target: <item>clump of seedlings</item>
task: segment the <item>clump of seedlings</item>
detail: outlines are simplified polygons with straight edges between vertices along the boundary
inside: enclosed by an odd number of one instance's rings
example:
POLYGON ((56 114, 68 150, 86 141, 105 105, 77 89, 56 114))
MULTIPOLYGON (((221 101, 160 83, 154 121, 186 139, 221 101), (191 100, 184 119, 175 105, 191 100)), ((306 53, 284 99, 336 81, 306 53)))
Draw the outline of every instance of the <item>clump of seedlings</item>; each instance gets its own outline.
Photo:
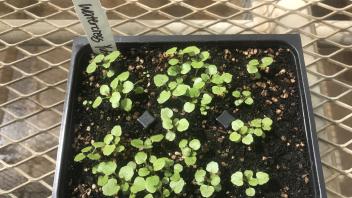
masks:
POLYGON ((101 85, 99 90, 100 96, 97 97, 94 101, 92 105, 93 109, 99 107, 103 100, 107 100, 111 103, 111 107, 114 108, 120 108, 128 112, 132 109, 133 102, 132 101, 128 96, 129 93, 134 90, 135 86, 135 84, 129 80, 128 79, 130 75, 131 74, 127 71, 120 73, 117 77, 113 79, 109 85, 105 84, 101 85))
POLYGON ((262 119, 258 118, 253 120, 248 123, 244 123, 243 121, 239 119, 235 120, 231 123, 231 127, 233 131, 231 132, 229 137, 230 141, 236 142, 241 142, 246 145, 250 145, 254 142, 254 138, 253 135, 257 136, 258 137, 265 137, 265 132, 271 130, 271 127, 273 122, 270 118, 266 117, 262 119))
MULTIPOLYGON (((229 85, 232 81, 232 74, 226 72, 226 66, 218 67, 211 63, 210 51, 203 51, 194 45, 181 49, 175 47, 168 49, 160 58, 161 62, 165 64, 165 70, 160 69, 157 74, 149 76, 145 87, 137 86, 138 82, 133 82, 130 72, 126 71, 116 74, 110 66, 121 57, 120 51, 115 51, 105 56, 101 54, 93 58, 86 69, 87 74, 91 74, 100 69, 104 79, 98 90, 94 90, 94 95, 99 90, 99 94, 94 101, 84 100, 83 105, 90 104, 93 108, 89 111, 94 111, 105 106, 101 105, 103 101, 108 101, 112 109, 118 108, 127 112, 131 112, 133 104, 138 106, 139 102, 133 103, 131 97, 132 92, 138 94, 152 90, 158 93, 156 110, 152 110, 155 116, 160 112, 159 129, 167 131, 155 134, 152 128, 145 127, 140 137, 132 135, 123 136, 121 126, 117 125, 99 141, 92 140, 90 145, 83 148, 74 158, 74 162, 82 162, 89 159, 89 165, 97 186, 96 192, 101 193, 105 196, 124 197, 142 197, 146 198, 161 197, 185 197, 188 190, 184 190, 188 182, 195 184, 199 189, 199 194, 203 197, 209 197, 216 196, 216 192, 222 191, 222 182, 232 183, 236 187, 245 187, 245 194, 250 197, 255 196, 256 192, 255 187, 266 184, 269 180, 269 174, 260 171, 255 173, 251 170, 237 171, 231 175, 231 180, 220 177, 225 165, 204 158, 209 150, 208 145, 202 148, 202 142, 210 141, 202 138, 202 131, 196 131, 200 134, 193 134, 193 129, 186 133, 181 133, 187 131, 194 120, 199 115, 207 115, 210 109, 216 109, 212 103, 218 99, 229 99, 234 102, 235 108, 243 104, 254 105, 254 94, 244 86, 240 89, 235 89, 232 94, 228 92, 229 85), (173 148, 176 150, 155 152, 161 148, 173 148), (189 179, 186 175, 196 170, 194 176, 189 179), (205 159, 207 163, 205 168, 201 166, 205 159), (176 151, 178 147, 181 151, 182 156, 176 151), (149 79, 153 81, 154 85, 150 86, 149 79), (179 133, 180 138, 175 137, 179 133)), ((265 137, 268 131, 271 131, 273 122, 270 117, 258 118, 245 122, 230 115, 225 129, 231 124, 228 141, 249 145, 254 144, 255 137, 265 137)), ((260 78, 260 71, 268 72, 267 68, 273 63, 273 57, 267 56, 260 59, 251 59, 244 70, 255 77, 260 78)), ((214 133, 219 132, 215 126, 214 133)), ((216 116, 211 111, 210 116, 216 116)), ((147 98, 151 100, 156 100, 152 97, 147 98)))
POLYGON ((201 168, 196 171, 194 176, 196 184, 200 186, 199 190, 200 190, 202 197, 211 197, 214 193, 216 191, 220 191, 221 189, 221 180, 220 175, 219 166, 217 162, 212 161, 207 164, 206 169, 207 170, 205 170, 201 168))
POLYGON ((206 115, 213 96, 211 95, 223 96, 228 92, 225 85, 231 83, 232 79, 232 74, 224 72, 220 73, 215 65, 207 63, 206 62, 210 57, 209 51, 201 51, 197 46, 190 46, 180 50, 176 47, 171 48, 164 53, 168 60, 167 74, 156 74, 153 79, 155 86, 162 89, 157 100, 159 104, 163 104, 173 97, 176 98, 180 98, 184 101, 186 101, 183 108, 185 112, 189 113, 193 112, 200 100, 199 109, 202 115, 206 115), (193 82, 188 84, 187 82, 193 82))
POLYGON ((172 141, 175 139, 176 135, 176 131, 181 132, 182 132, 186 131, 189 127, 189 123, 187 119, 185 118, 180 118, 182 119, 176 118, 174 118, 174 116, 173 111, 169 108, 162 108, 160 114, 162 122, 162 127, 167 130, 165 137, 167 140, 172 141))
POLYGON ((191 141, 185 140, 187 139, 182 139, 179 143, 179 148, 180 148, 182 153, 182 157, 184 160, 187 166, 190 166, 196 164, 197 158, 197 150, 199 150, 201 146, 201 144, 199 140, 197 139, 192 139, 191 141))
POLYGON ((102 68, 103 74, 110 78, 111 77, 114 75, 114 71, 111 69, 110 68, 111 64, 119 58, 121 54, 120 51, 114 51, 106 55, 100 54, 94 57, 89 64, 86 69, 86 72, 89 74, 93 73, 97 70, 98 66, 100 68, 102 68))
POLYGON ((234 186, 241 187, 245 185, 246 187, 245 194, 250 197, 251 197, 255 196, 256 192, 255 188, 254 187, 266 184, 269 180, 269 174, 260 171, 255 173, 255 178, 254 176, 254 172, 251 170, 245 170, 244 172, 238 171, 232 174, 231 177, 231 181, 234 186))
POLYGON ((273 58, 268 56, 269 57, 263 57, 260 61, 257 59, 253 59, 249 61, 247 65, 247 69, 248 73, 253 75, 257 78, 260 78, 261 76, 260 72, 258 71, 265 71, 273 62, 273 58))
POLYGON ((252 93, 250 91, 246 90, 242 91, 242 92, 238 90, 236 90, 232 92, 232 95, 235 99, 234 104, 237 106, 239 106, 244 103, 248 105, 252 105, 254 101, 252 97, 252 93))

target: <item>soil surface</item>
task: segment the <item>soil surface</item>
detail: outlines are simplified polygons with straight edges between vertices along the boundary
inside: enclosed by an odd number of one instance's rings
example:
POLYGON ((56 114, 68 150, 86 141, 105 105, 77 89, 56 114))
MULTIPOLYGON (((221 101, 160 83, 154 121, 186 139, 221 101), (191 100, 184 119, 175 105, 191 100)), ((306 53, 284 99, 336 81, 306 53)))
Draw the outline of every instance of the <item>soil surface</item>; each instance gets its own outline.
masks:
MULTIPOLYGON (((208 50, 212 58, 206 61, 218 66, 218 70, 233 73, 233 78, 228 94, 223 97, 214 97, 212 104, 207 116, 202 116, 197 109, 190 114, 182 112, 182 103, 172 100, 160 106, 157 102, 158 92, 153 82, 153 75, 160 73, 165 73, 167 59, 162 56, 162 52, 173 46, 155 47, 146 45, 141 47, 120 49, 124 57, 111 66, 117 72, 129 70, 133 81, 141 80, 140 85, 147 89, 145 94, 131 96, 134 103, 133 109, 127 113, 121 110, 111 108, 110 104, 106 101, 97 109, 88 108, 81 104, 83 100, 93 100, 99 95, 99 85, 108 83, 110 79, 102 78, 102 73, 96 72, 92 75, 87 75, 84 71, 90 57, 81 65, 82 69, 78 82, 77 97, 74 106, 75 123, 73 147, 73 152, 78 153, 80 149, 90 144, 91 139, 102 140, 115 124, 122 125, 123 134, 122 141, 128 143, 131 138, 147 137, 153 134, 165 133, 161 125, 159 115, 161 107, 171 107, 178 110, 177 117, 185 117, 190 123, 190 127, 187 132, 177 134, 177 138, 173 143, 169 143, 165 140, 160 144, 155 144, 153 151, 154 155, 171 157, 179 149, 177 145, 179 140, 183 138, 197 138, 202 142, 202 146, 197 155, 197 164, 204 168, 209 161, 216 161, 220 164, 222 190, 213 196, 218 198, 231 197, 246 197, 244 192, 245 188, 234 187, 230 181, 230 175, 238 170, 250 169, 256 171, 264 171, 270 175, 270 180, 266 185, 256 187, 256 197, 312 197, 311 170, 303 121, 303 114, 301 109, 296 67, 293 53, 287 48, 244 49, 198 46, 203 50, 208 50), (223 110, 228 110, 236 118, 247 121, 257 118, 270 117, 274 121, 272 129, 265 138, 255 138, 255 142, 250 146, 229 141, 227 131, 216 120, 223 110), (246 65, 251 58, 259 58, 264 56, 271 56, 275 59, 269 70, 261 72, 262 76, 259 80, 251 77, 246 70, 246 65), (237 108, 234 104, 234 99, 231 94, 234 89, 250 89, 254 99, 254 104, 250 106, 243 104, 237 108), (157 118, 156 122, 146 130, 136 120, 146 109, 157 118)), ((69 186, 72 197, 103 197, 99 188, 94 184, 97 180, 96 176, 91 174, 91 161, 85 160, 81 163, 72 163, 70 170, 72 177, 69 182, 69 186)), ((197 186, 191 183, 197 167, 188 168, 181 173, 187 184, 181 197, 201 197, 197 186)), ((132 159, 137 150, 127 145, 125 155, 117 161, 122 164, 132 159)))

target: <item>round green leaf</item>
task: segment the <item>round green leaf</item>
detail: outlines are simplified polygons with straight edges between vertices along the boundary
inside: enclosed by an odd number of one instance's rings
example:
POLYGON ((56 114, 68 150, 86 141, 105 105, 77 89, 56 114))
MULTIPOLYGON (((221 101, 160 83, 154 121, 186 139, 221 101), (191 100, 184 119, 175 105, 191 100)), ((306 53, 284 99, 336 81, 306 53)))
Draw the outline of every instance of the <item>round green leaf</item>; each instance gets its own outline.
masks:
POLYGON ((102 54, 100 54, 96 56, 95 57, 93 60, 93 62, 98 63, 100 63, 102 60, 103 62, 103 60, 105 56, 102 54))
POLYGON ((165 159, 161 158, 159 158, 153 162, 153 167, 154 171, 158 171, 162 169, 163 167, 164 169, 165 163, 165 159))
POLYGON ((102 187, 103 194, 106 196, 111 196, 115 195, 119 192, 120 188, 121 187, 117 184, 117 180, 113 178, 112 178, 108 180, 106 184, 102 187))
POLYGON ((133 184, 130 189, 132 193, 137 193, 141 191, 145 190, 146 183, 144 178, 140 177, 136 177, 133 183, 133 184))
POLYGON ((188 85, 182 84, 178 84, 180 85, 176 85, 178 86, 173 90, 172 95, 175 96, 180 96, 185 95, 189 87, 188 85))
POLYGON ((160 94, 157 100, 159 104, 162 104, 166 102, 171 96, 171 92, 166 90, 163 90, 160 94))
POLYGON ((263 120, 262 118, 262 122, 263 126, 268 127, 270 127, 271 126, 273 122, 272 119, 271 119, 267 117, 266 116, 263 120))
POLYGON ((202 60, 203 61, 207 60, 210 56, 210 53, 207 51, 202 51, 200 55, 200 56, 202 60))
POLYGON ((138 139, 134 139, 131 141, 131 145, 136 148, 141 149, 139 148, 143 148, 144 144, 144 142, 142 140, 138 139))
POLYGON ((215 190, 213 186, 203 185, 201 185, 200 188, 200 190, 202 197, 208 197, 212 196, 215 190))
POLYGON ((203 96, 201 100, 201 104, 204 105, 210 104, 212 100, 212 97, 208 94, 204 93, 206 94, 203 94, 203 96))
POLYGON ((268 56, 269 57, 263 57, 261 60, 261 61, 264 66, 268 66, 272 64, 273 60, 273 58, 268 56))
POLYGON ((232 74, 228 73, 227 74, 226 72, 221 75, 221 76, 224 82, 226 83, 230 83, 232 80, 232 74))
POLYGON ((229 137, 230 141, 237 142, 239 142, 241 139, 241 135, 236 132, 232 132, 229 137))
POLYGON ((170 66, 167 70, 167 74, 170 76, 176 76, 179 72, 178 67, 174 66, 170 66))
POLYGON ((169 81, 169 77, 166 75, 162 74, 158 74, 154 76, 153 81, 154 79, 154 84, 158 87, 160 87, 164 85, 169 81))
POLYGON ((122 129, 120 125, 116 125, 116 127, 115 125, 111 131, 111 134, 117 137, 121 136, 122 134, 122 129))
POLYGON ((93 108, 97 108, 102 102, 102 99, 99 95, 94 101, 92 105, 93 108))
POLYGON ((118 51, 114 51, 112 52, 106 56, 105 57, 104 59, 109 62, 113 62, 114 61, 120 56, 120 52, 118 51))
POLYGON ((103 176, 99 176, 98 178, 97 185, 99 186, 103 186, 107 183, 109 178, 107 177, 109 176, 105 175, 103 176))
POLYGON ((195 172, 195 176, 194 176, 197 183, 199 184, 203 183, 204 179, 205 181, 206 171, 202 169, 200 169, 195 172))
POLYGON ((231 175, 231 181, 234 185, 239 186, 243 186, 244 182, 243 181, 243 173, 239 171, 236 172, 231 175))
POLYGON ((180 164, 178 163, 174 165, 174 172, 175 172, 179 173, 183 171, 183 166, 180 164))
POLYGON ((240 91, 235 90, 235 91, 232 92, 232 96, 236 98, 239 98, 241 95, 240 91))
POLYGON ((189 146, 194 150, 199 150, 199 149, 201 146, 201 144, 199 140, 198 139, 194 139, 190 141, 189 146))
POLYGON ((207 69, 207 71, 209 75, 213 75, 217 73, 218 73, 217 67, 214 65, 209 65, 207 69))
POLYGON ((186 184, 184 180, 182 178, 177 181, 171 181, 170 184, 170 188, 173 189, 171 190, 177 194, 181 193, 183 189, 183 188, 185 185, 186 184))
POLYGON ((163 140, 164 136, 165 135, 159 134, 155 135, 154 135, 150 137, 151 141, 154 142, 159 142, 163 140))
POLYGON ((250 96, 249 98, 245 99, 245 101, 244 102, 248 105, 252 105, 254 101, 250 96))
POLYGON ((192 56, 196 55, 200 53, 200 49, 198 47, 194 46, 190 46, 185 48, 182 50, 182 52, 190 55, 191 56, 192 56))
POLYGON ((262 185, 268 182, 269 180, 269 176, 267 173, 263 172, 260 172, 260 171, 256 173, 256 177, 258 181, 258 184, 261 185, 262 185))
POLYGON ((144 152, 139 152, 135 155, 134 159, 135 157, 135 161, 137 164, 141 164, 145 162, 147 158, 147 154, 144 152))
POLYGON ((164 119, 171 118, 173 115, 173 111, 169 108, 162 108, 161 111, 161 118, 164 119))
POLYGON ((234 131, 238 131, 240 129, 244 126, 244 122, 238 119, 234 121, 231 123, 231 126, 234 131))
POLYGON ((86 158, 86 157, 83 153, 79 153, 74 157, 74 161, 77 162, 79 162, 86 158))
POLYGON ((125 99, 121 100, 121 106, 125 111, 129 112, 132 108, 132 100, 129 98, 123 98, 125 99))
POLYGON ((258 71, 258 69, 256 65, 249 65, 248 63, 247 68, 248 73, 253 74, 257 73, 258 71))
POLYGON ((189 63, 183 63, 181 66, 181 72, 179 73, 183 74, 187 74, 191 69, 191 67, 189 63))
POLYGON ((248 134, 242 138, 242 143, 246 144, 247 145, 251 145, 249 144, 253 143, 253 136, 250 134, 248 134))
POLYGON ((255 196, 255 192, 256 193, 254 188, 253 188, 250 187, 246 189, 245 192, 247 196, 251 197, 255 196))
POLYGON ((90 74, 96 71, 97 67, 98 67, 95 62, 92 62, 87 66, 86 71, 89 75, 90 74))
POLYGON ((212 161, 208 163, 206 167, 206 170, 211 173, 215 173, 214 174, 218 173, 219 169, 218 163, 213 161, 212 161))
POLYGON ((216 95, 223 96, 226 92, 226 88, 225 87, 217 86, 213 86, 212 89, 212 93, 216 95))
POLYGON ((192 67, 196 69, 202 68, 204 66, 204 62, 202 61, 192 61, 191 64, 192 67))
POLYGON ((138 175, 142 177, 144 177, 150 174, 150 170, 149 172, 148 168, 142 167, 144 168, 140 168, 138 171, 138 175))
POLYGON ((211 178, 211 185, 213 186, 217 186, 219 183, 220 185, 221 179, 218 175, 212 175, 211 178))
POLYGON ((169 141, 173 141, 175 139, 176 135, 174 132, 168 131, 165 136, 165 140, 166 139, 169 141))
POLYGON ((130 81, 125 81, 123 84, 122 94, 123 93, 128 93, 132 91, 134 87, 134 84, 130 81))
POLYGON ((185 157, 185 162, 187 166, 190 166, 195 164, 197 160, 198 159, 194 156, 189 156, 191 157, 185 157))
POLYGON ((129 77, 130 74, 129 71, 125 71, 125 72, 120 73, 117 77, 118 80, 124 82, 122 81, 126 81, 129 77))
POLYGON ((189 121, 188 123, 187 119, 183 118, 179 120, 176 125, 177 125, 177 131, 182 132, 188 129, 189 125, 189 121))
POLYGON ((168 56, 171 56, 175 54, 177 50, 177 47, 174 47, 169 49, 164 53, 168 56))
POLYGON ((120 103, 121 96, 119 92, 113 92, 109 100, 109 101, 111 104, 113 108, 115 108, 119 107, 120 103))
POLYGON ((151 176, 146 178, 146 183, 145 187, 147 191, 151 193, 155 193, 157 189, 158 183, 159 185, 160 180, 158 176, 151 176))
POLYGON ((134 169, 130 166, 126 165, 128 166, 125 166, 121 167, 120 171, 119 172, 119 176, 120 178, 125 180, 126 181, 130 181, 134 174, 134 169))
POLYGON ((188 102, 186 102, 183 107, 184 111, 188 113, 191 113, 195 108, 195 104, 188 102))
POLYGON ((179 60, 175 58, 173 58, 169 60, 168 63, 173 66, 174 65, 178 64, 179 62, 179 60))
POLYGON ((114 173, 117 167, 116 163, 113 161, 110 161, 106 162, 101 162, 99 163, 97 168, 97 172, 100 172, 106 175, 110 175, 114 173))
POLYGON ((117 147, 114 145, 106 145, 102 148, 104 149, 102 150, 104 155, 107 156, 111 155, 115 149, 117 147))

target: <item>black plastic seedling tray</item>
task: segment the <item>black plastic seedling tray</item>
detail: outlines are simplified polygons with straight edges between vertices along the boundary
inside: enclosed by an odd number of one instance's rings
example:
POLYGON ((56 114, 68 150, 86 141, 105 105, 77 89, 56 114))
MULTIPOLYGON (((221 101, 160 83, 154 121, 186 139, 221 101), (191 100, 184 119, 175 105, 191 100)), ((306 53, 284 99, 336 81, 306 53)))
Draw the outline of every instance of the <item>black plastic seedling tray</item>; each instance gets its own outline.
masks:
MULTIPOLYGON (((231 48, 262 48, 279 47, 288 48, 293 52, 296 69, 296 74, 300 99, 301 102, 300 107, 302 111, 303 124, 305 131, 307 148, 311 167, 311 172, 310 181, 314 189, 312 197, 318 198, 322 198, 326 197, 325 186, 323 178, 322 167, 319 152, 311 101, 303 56, 300 36, 295 34, 290 34, 286 35, 228 35, 206 36, 140 36, 118 37, 115 38, 118 48, 138 47, 144 45, 156 47, 168 47, 189 45, 206 46, 225 46, 231 48)), ((72 56, 68 81, 67 91, 62 121, 59 147, 58 149, 56 171, 53 187, 53 197, 62 198, 70 197, 68 184, 70 177, 75 177, 74 172, 73 174, 68 171, 73 162, 73 157, 75 154, 72 149, 74 125, 75 118, 81 116, 73 114, 77 104, 77 88, 80 78, 81 71, 85 69, 92 50, 85 38, 75 38, 73 45, 72 56)))

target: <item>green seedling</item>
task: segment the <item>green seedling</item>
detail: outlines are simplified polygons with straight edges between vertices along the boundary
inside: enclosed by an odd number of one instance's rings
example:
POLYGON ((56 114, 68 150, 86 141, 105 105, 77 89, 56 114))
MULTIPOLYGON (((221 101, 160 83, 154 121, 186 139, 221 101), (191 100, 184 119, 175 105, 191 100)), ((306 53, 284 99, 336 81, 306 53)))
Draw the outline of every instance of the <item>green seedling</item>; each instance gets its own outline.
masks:
POLYGON ((252 95, 250 91, 246 90, 245 90, 241 92, 237 90, 236 90, 232 92, 232 96, 236 99, 235 100, 234 104, 237 106, 239 106, 244 103, 248 105, 252 105, 254 101, 252 97, 252 95))
POLYGON ((160 134, 157 134, 145 139, 144 141, 140 139, 134 139, 131 141, 131 145, 136 148, 140 150, 149 149, 153 148, 153 143, 161 142, 164 138, 164 135, 160 134))
POLYGON ((200 149, 201 145, 200 141, 197 139, 192 139, 191 141, 185 140, 187 139, 182 139, 179 143, 179 148, 180 148, 182 153, 182 157, 184 160, 187 166, 195 165, 197 160, 197 151, 200 149))
POLYGON ((77 154, 74 158, 74 162, 79 162, 87 158, 91 160, 97 160, 101 159, 102 156, 106 156, 115 155, 125 150, 125 148, 120 142, 122 131, 120 125, 115 125, 112 130, 105 136, 103 141, 97 142, 93 141, 89 146, 83 148, 80 153, 77 154))
POLYGON ((234 185, 238 187, 243 187, 241 186, 245 185, 247 186, 245 192, 247 196, 251 197, 255 196, 256 192, 254 187, 257 186, 266 184, 269 180, 269 174, 268 174, 264 172, 256 172, 255 176, 254 178, 254 174, 252 170, 245 170, 244 172, 238 171, 232 174, 231 177, 231 181, 233 184, 234 185))
POLYGON ((219 166, 217 162, 212 161, 208 163, 205 170, 201 168, 196 171, 194 177, 196 184, 200 186, 200 190, 202 198, 203 197, 211 197, 214 193, 216 190, 217 192, 221 190, 221 181, 219 169, 219 166))
POLYGON ((253 59, 248 62, 247 67, 247 72, 256 76, 256 78, 260 78, 261 76, 259 72, 260 70, 264 70, 268 67, 273 63, 273 58, 269 56, 265 57, 263 57, 260 62, 258 59, 253 59))
POLYGON ((186 131, 189 127, 189 123, 187 119, 185 118, 180 118, 182 119, 176 118, 174 118, 174 116, 173 111, 169 108, 165 108, 161 109, 161 114, 160 114, 162 122, 162 127, 167 130, 167 132, 165 138, 170 141, 172 141, 175 139, 176 135, 176 131, 181 132, 182 132, 186 131))
POLYGON ((112 63, 117 60, 120 56, 120 51, 114 51, 105 56, 104 54, 100 54, 94 57, 90 62, 86 69, 86 72, 89 74, 93 73, 98 69, 96 68, 100 67, 105 71, 107 71, 103 74, 110 78, 111 77, 114 75, 114 71, 110 69, 111 63, 112 63))
POLYGON ((230 134, 229 139, 234 142, 236 142, 236 143, 241 141, 243 144, 248 145, 252 144, 254 142, 254 138, 253 135, 254 135, 258 137, 265 137, 265 131, 270 131, 273 122, 270 118, 266 117, 262 119, 258 118, 253 120, 249 122, 249 124, 245 123, 241 120, 238 119, 232 122, 231 125, 233 131, 230 134))
POLYGON ((121 73, 115 78, 111 81, 110 85, 105 84, 101 85, 99 90, 100 94, 94 101, 92 107, 95 108, 99 107, 102 102, 105 98, 107 101, 108 99, 111 104, 112 108, 120 108, 128 112, 132 109, 133 101, 128 97, 129 93, 135 90, 139 91, 140 87, 135 87, 135 83, 132 82, 128 80, 130 73, 127 71, 121 73))

